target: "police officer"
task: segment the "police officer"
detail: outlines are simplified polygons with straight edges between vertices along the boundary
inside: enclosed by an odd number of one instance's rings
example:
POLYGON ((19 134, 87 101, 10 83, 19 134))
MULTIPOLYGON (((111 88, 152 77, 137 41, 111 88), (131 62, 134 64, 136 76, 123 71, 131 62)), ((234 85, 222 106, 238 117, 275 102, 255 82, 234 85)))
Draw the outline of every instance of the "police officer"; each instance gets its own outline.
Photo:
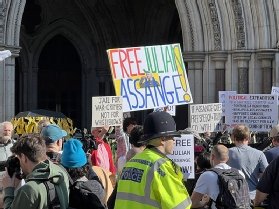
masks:
POLYGON ((176 130, 176 125, 174 120, 171 115, 165 112, 153 112, 147 116, 144 122, 144 135, 142 140, 147 144, 147 148, 142 152, 138 154, 126 163, 119 178, 115 205, 115 209, 129 208, 136 209, 143 209, 156 208, 169 209, 173 208, 180 209, 190 209, 191 205, 191 201, 187 191, 182 181, 183 175, 179 166, 166 156, 168 154, 172 154, 174 145, 174 137, 181 135, 176 130))

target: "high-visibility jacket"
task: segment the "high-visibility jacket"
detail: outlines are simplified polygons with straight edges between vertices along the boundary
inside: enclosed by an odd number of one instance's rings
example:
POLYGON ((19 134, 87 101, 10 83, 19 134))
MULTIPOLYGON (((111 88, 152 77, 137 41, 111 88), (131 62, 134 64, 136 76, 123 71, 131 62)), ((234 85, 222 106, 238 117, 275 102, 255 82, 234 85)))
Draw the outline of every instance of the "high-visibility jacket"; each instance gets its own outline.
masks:
POLYGON ((160 153, 155 149, 146 149, 141 153, 138 154, 128 162, 126 164, 120 176, 118 183, 116 200, 114 209, 153 209, 157 208, 166 209, 191 209, 191 199, 182 181, 183 175, 179 167, 168 158, 160 153))

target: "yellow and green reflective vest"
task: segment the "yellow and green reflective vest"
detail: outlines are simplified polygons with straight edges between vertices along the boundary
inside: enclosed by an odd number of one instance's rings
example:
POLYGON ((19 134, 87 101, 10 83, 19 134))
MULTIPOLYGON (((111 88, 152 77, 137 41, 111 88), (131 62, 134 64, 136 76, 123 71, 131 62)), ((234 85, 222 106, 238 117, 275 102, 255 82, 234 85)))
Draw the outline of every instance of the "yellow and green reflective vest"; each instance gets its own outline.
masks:
POLYGON ((191 209, 191 200, 187 191, 182 181, 183 175, 178 166, 174 164, 171 160, 161 154, 154 149, 145 149, 143 152, 138 154, 128 162, 126 164, 121 173, 118 183, 116 200, 114 209, 153 209, 157 208, 166 209, 191 209))

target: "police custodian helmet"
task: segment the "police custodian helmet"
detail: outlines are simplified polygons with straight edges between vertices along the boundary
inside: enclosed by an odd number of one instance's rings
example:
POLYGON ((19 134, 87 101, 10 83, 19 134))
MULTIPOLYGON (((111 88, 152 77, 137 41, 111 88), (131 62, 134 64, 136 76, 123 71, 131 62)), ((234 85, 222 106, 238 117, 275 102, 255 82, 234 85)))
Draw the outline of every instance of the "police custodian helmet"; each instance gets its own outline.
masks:
POLYGON ((156 138, 172 136, 173 137, 180 137, 181 135, 180 133, 176 131, 176 124, 173 118, 169 113, 162 111, 160 112, 153 112, 148 115, 145 120, 143 130, 144 134, 141 140, 139 141, 144 142, 146 142, 156 138))

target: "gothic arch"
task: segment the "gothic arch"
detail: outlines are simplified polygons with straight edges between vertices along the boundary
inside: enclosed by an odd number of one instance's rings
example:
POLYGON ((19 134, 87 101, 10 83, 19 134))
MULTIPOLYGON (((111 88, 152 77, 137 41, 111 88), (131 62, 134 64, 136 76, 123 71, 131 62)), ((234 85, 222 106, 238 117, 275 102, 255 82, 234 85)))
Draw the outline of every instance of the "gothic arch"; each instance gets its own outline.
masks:
POLYGON ((85 73, 90 68, 94 67, 97 64, 94 61, 96 57, 96 50, 92 49, 94 50, 88 48, 89 44, 89 37, 79 32, 80 31, 78 27, 70 22, 62 20, 58 20, 50 25, 49 27, 45 28, 42 32, 43 35, 38 39, 35 41, 32 47, 32 51, 36 52, 33 59, 33 66, 37 66, 39 58, 40 55, 43 48, 49 40, 50 40, 57 35, 61 35, 71 42, 78 52, 81 62, 82 63, 86 65, 82 67, 82 71, 85 73))
POLYGON ((10 1, 10 3, 4 0, 0 0, 0 4, 3 8, 4 15, 6 12, 8 13, 0 18, 7 18, 3 21, 8 25, 6 25, 5 36, 5 44, 9 46, 19 46, 19 42, 20 32, 21 22, 24 9, 26 0, 10 1))

